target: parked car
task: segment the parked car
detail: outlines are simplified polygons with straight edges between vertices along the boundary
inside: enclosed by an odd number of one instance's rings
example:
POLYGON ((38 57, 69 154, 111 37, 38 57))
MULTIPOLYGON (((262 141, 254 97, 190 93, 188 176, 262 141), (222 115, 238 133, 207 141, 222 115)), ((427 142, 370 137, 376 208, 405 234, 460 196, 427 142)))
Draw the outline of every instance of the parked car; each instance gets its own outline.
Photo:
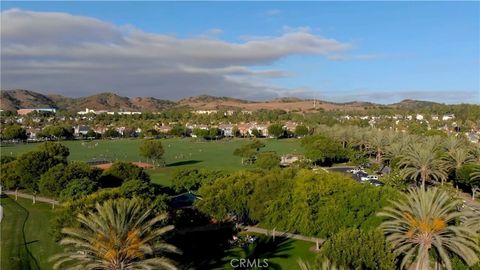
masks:
POLYGON ((374 175, 364 175, 366 176, 361 176, 360 179, 361 181, 365 181, 374 180, 378 181, 378 176, 374 175))

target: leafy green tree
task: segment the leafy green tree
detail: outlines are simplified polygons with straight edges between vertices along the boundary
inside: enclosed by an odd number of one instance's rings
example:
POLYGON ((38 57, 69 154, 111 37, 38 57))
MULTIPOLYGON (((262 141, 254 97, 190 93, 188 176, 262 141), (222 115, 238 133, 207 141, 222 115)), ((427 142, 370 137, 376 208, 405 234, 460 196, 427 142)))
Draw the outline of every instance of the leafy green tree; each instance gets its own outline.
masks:
POLYGON ((41 132, 39 132, 38 137, 45 137, 57 139, 68 139, 73 138, 74 131, 72 127, 65 125, 51 125, 43 128, 41 132))
POLYGON ((254 127, 251 131, 252 136, 256 137, 254 138, 258 138, 262 137, 262 135, 261 131, 255 128, 254 127))
POLYGON ((253 193, 253 179, 256 175, 252 172, 240 171, 238 172, 218 179, 212 183, 208 182, 202 185, 198 191, 198 193, 202 199, 195 202, 195 204, 201 212, 211 215, 214 218, 218 220, 223 220, 229 217, 229 215, 235 215, 241 218, 248 216, 249 209, 248 208, 249 194, 253 193))
POLYGON ((259 150, 260 152, 260 149, 265 147, 265 143, 262 142, 262 141, 255 139, 250 143, 246 145, 248 146, 248 147, 252 149, 253 149, 258 152, 259 150))
POLYGON ((214 139, 221 135, 221 130, 219 128, 213 127, 208 130, 208 136, 210 139, 214 139))
POLYGON ((349 269, 384 269, 386 270, 395 269, 395 255, 387 244, 384 236, 380 231, 372 230, 365 231, 357 229, 346 229, 340 231, 327 240, 322 246, 319 258, 328 258, 331 262, 349 269))
POLYGON ((301 170, 294 176, 284 181, 284 185, 289 187, 268 202, 262 218, 260 222, 271 229, 275 227, 279 230, 292 231, 305 235, 324 238, 329 237, 343 228, 358 228, 365 229, 376 228, 381 222, 381 218, 374 214, 388 204, 391 199, 397 197, 397 192, 391 189, 358 184, 350 178, 342 174, 301 170))
POLYGON ((279 169, 264 173, 257 173, 249 177, 254 181, 254 191, 249 197, 248 202, 249 216, 252 220, 259 221, 265 220, 267 209, 271 203, 288 192, 292 187, 296 171, 288 168, 286 169, 279 169))
POLYGON ((121 137, 121 135, 116 129, 110 128, 106 130, 105 131, 102 136, 102 137, 109 138, 117 138, 121 137))
POLYGON ((5 127, 2 133, 2 139, 5 140, 26 140, 27 138, 26 130, 20 126, 15 124, 13 125, 9 125, 5 127))
POLYGON ((97 133, 92 129, 89 129, 85 135, 85 137, 90 138, 96 138, 96 139, 100 138, 101 135, 97 133))
POLYGON ((248 164, 250 164, 254 163, 257 154, 260 150, 261 148, 265 147, 265 144, 259 140, 254 139, 251 143, 249 143, 244 145, 234 150, 234 151, 233 155, 242 157, 242 164, 244 164, 246 160, 248 164))
POLYGON ((126 162, 114 162, 112 166, 104 171, 99 181, 101 187, 117 187, 121 186, 124 181, 137 179, 146 182, 150 182, 150 179, 147 173, 141 168, 133 164, 126 162))
POLYGON ((11 162, 15 160, 16 160, 16 158, 12 156, 8 156, 5 155, 1 156, 0 157, 0 164, 6 164, 11 162))
POLYGON ((318 135, 310 138, 303 138, 302 143, 307 150, 305 152, 305 157, 313 161, 314 164, 319 163, 331 163, 343 160, 347 158, 348 152, 343 148, 342 144, 328 137, 318 135))
POLYGON ((240 131, 238 127, 239 126, 234 126, 232 129, 232 133, 233 137, 240 137, 241 133, 240 135, 240 131))
POLYGON ((174 136, 181 137, 183 137, 187 135, 187 131, 185 127, 180 125, 177 125, 173 126, 169 133, 174 136))
POLYGON ((309 130, 306 126, 302 125, 298 125, 295 127, 294 134, 298 137, 303 137, 309 134, 309 130))
POLYGON ((273 124, 268 127, 268 133, 271 137, 272 136, 276 138, 279 138, 283 136, 285 132, 282 125, 280 124, 273 124))
POLYGON ((233 154, 242 158, 241 161, 242 165, 245 164, 245 160, 246 161, 251 164, 254 159, 256 152, 256 151, 249 146, 247 145, 245 145, 241 147, 234 150, 233 154))
POLYGON ((258 154, 255 163, 259 168, 269 170, 280 167, 280 157, 274 152, 263 152, 258 154))
POLYGON ((15 188, 20 187, 21 178, 19 174, 17 172, 17 162, 16 160, 11 162, 2 164, 0 166, 1 175, 0 180, 0 184, 3 188, 7 189, 11 189, 15 188))
POLYGON ((181 169, 177 170, 173 173, 172 180, 172 186, 176 192, 196 191, 204 182, 209 181, 213 181, 217 179, 226 175, 227 173, 222 171, 208 170, 206 169, 188 168, 186 169, 181 169))
POLYGON ((118 199, 105 202, 101 205, 97 204, 95 211, 91 211, 86 215, 79 214, 77 219, 81 226, 70 228, 65 228, 61 231, 65 236, 59 243, 66 248, 63 252, 51 258, 55 263, 52 269, 60 269, 65 265, 72 267, 86 269, 176 269, 172 261, 165 257, 165 253, 179 253, 178 249, 164 241, 165 234, 173 229, 174 226, 158 227, 166 219, 166 215, 154 216, 151 209, 146 208, 137 200, 118 199))
POLYGON ((156 163, 158 164, 162 158, 164 154, 164 150, 161 141, 157 140, 143 140, 139 148, 140 154, 141 156, 146 158, 152 160, 154 164, 156 163))
POLYGON ((61 163, 51 168, 45 173, 41 177, 38 185, 41 193, 48 196, 58 197, 62 191, 66 189, 70 182, 74 180, 86 179, 97 184, 101 174, 101 170, 97 168, 93 168, 87 164, 82 162, 73 162, 68 164, 61 163))
POLYGON ((42 151, 32 151, 23 154, 19 156, 16 165, 16 171, 20 179, 20 185, 25 188, 32 191, 38 191, 38 182, 42 174, 46 172, 51 168, 60 163, 62 163, 62 161, 52 156, 48 152, 42 151))
POLYGON ((48 153, 51 156, 60 160, 65 161, 66 161, 70 153, 69 148, 62 144, 57 142, 45 142, 41 144, 40 144, 38 148, 40 151, 44 151, 48 153))
POLYGON ((142 180, 137 180, 133 179, 135 180, 128 180, 124 182, 123 183, 120 188, 120 190, 124 193, 126 197, 134 197, 136 196, 141 197, 145 197, 154 196, 154 187, 149 183, 142 180))
POLYGON ((421 189, 410 189, 409 193, 391 207, 386 208, 378 215, 386 219, 381 226, 387 237, 387 241, 393 245, 395 251, 404 256, 401 263, 402 268, 415 263, 419 269, 430 269, 433 253, 437 254, 436 258, 446 269, 452 269, 450 253, 456 254, 464 260, 468 265, 472 265, 479 261, 477 254, 480 250, 478 239, 478 229, 480 224, 468 222, 476 214, 463 211, 457 211, 457 206, 462 202, 451 198, 447 193, 436 188, 431 188, 427 190, 421 189), (457 222, 461 219, 467 220, 464 222, 457 222))
POLYGON ((68 183, 65 188, 61 191, 59 196, 63 201, 70 200, 76 200, 87 195, 91 194, 97 190, 98 188, 98 183, 87 178, 82 178, 84 179, 74 179, 68 182, 68 183))
POLYGON ((209 135, 209 130, 207 129, 195 128, 192 130, 192 134, 198 137, 199 138, 207 138, 209 135))
POLYGON ((149 137, 154 137, 159 135, 159 132, 157 130, 153 129, 148 129, 144 132, 144 136, 149 137))

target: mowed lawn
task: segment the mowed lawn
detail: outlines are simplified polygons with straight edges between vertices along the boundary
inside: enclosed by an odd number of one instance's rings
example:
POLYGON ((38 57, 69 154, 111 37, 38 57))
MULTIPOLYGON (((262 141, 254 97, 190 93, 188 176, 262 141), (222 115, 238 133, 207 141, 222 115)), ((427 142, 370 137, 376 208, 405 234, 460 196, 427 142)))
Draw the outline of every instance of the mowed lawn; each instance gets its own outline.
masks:
POLYGON ((54 241, 51 232, 51 220, 54 214, 50 205, 42 203, 32 205, 32 201, 20 198, 16 201, 10 197, 3 196, 0 200, 3 210, 3 219, 0 225, 1 229, 0 234, 0 248, 1 258, 0 269, 7 269, 11 270, 22 269, 52 269, 52 263, 48 262, 48 258, 62 250, 60 246, 54 241))
MULTIPOLYGON (((301 260, 311 265, 315 264, 317 253, 315 250, 315 243, 299 240, 277 237, 274 242, 270 236, 248 233, 251 235, 255 235, 258 237, 257 242, 262 243, 254 248, 242 248, 233 248, 231 253, 245 255, 249 258, 267 258, 270 267, 267 269, 275 269, 276 267, 280 267, 280 269, 299 269, 298 261, 301 260)), ((226 269, 232 269, 232 267, 228 264, 223 267, 226 269)), ((234 255, 232 258, 236 258, 234 255)))
MULTIPOLYGON (((248 139, 226 139, 215 141, 204 141, 192 138, 174 138, 172 139, 161 139, 163 145, 165 150, 165 159, 167 166, 163 168, 154 169, 149 171, 153 182, 164 185, 169 185, 172 173, 175 169, 190 167, 229 170, 245 168, 241 163, 241 158, 233 155, 233 151, 242 145, 252 141, 248 139)), ((110 160, 138 161, 149 162, 144 158, 140 157, 139 152, 139 145, 142 139, 121 139, 116 140, 76 141, 63 141, 62 143, 68 146, 70 150, 70 160, 90 161, 91 160, 101 160, 105 159, 110 160)), ((303 149, 298 139, 284 139, 280 140, 270 139, 263 139, 266 145, 261 151, 275 151, 279 154, 298 153, 303 153, 303 149)), ((32 144, 6 145, 1 146, 1 155, 10 155, 15 156, 34 149, 38 146, 37 142, 32 144)))

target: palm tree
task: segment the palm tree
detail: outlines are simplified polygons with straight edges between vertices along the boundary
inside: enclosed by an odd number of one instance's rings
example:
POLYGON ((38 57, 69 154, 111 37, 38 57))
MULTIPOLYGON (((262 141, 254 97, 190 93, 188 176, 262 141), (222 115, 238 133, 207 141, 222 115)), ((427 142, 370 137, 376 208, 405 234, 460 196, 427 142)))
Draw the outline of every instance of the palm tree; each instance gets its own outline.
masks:
POLYGON ((375 155, 375 158, 376 162, 380 164, 382 161, 383 155, 385 151, 386 146, 389 145, 389 137, 386 132, 378 131, 372 131, 369 143, 375 155))
POLYGON ((414 262, 417 269, 428 270, 430 265, 430 251, 435 251, 441 264, 448 269, 452 269, 450 258, 451 253, 457 254, 469 265, 475 264, 479 259, 476 253, 480 251, 478 243, 478 233, 476 227, 479 222, 472 222, 474 216, 473 212, 460 212, 456 210, 460 201, 451 199, 447 193, 436 188, 426 189, 410 189, 403 200, 393 203, 393 207, 387 207, 378 215, 386 218, 381 227, 387 236, 387 240, 391 243, 396 251, 404 256, 400 268, 408 267, 410 263, 414 262), (458 221, 463 219, 463 223, 458 221))
POLYGON ((136 269, 176 269, 172 261, 162 256, 163 252, 170 252, 179 253, 178 249, 162 240, 163 235, 171 230, 173 226, 159 227, 160 222, 165 221, 166 215, 152 216, 151 209, 147 209, 137 200, 118 199, 108 201, 101 205, 97 203, 95 211, 90 211, 87 215, 79 214, 77 219, 82 226, 74 228, 63 228, 62 233, 66 235, 59 243, 65 247, 64 252, 49 259, 55 261, 54 269, 60 269, 61 265, 66 265, 63 269, 108 269, 115 270, 120 269, 125 270, 136 269))
POLYGON ((451 149, 447 154, 446 158, 447 164, 450 169, 455 172, 455 177, 457 177, 457 173, 460 168, 465 164, 470 163, 474 161, 473 157, 467 149, 463 148, 457 148, 455 149, 451 149))
POLYGON ((395 167, 396 167, 397 164, 400 157, 404 154, 408 147, 410 142, 409 137, 400 137, 397 141, 388 145, 387 144, 385 156, 388 160, 390 166, 395 167))
POLYGON ((449 136, 446 140, 443 141, 443 145, 445 149, 448 153, 455 151, 456 149, 463 148, 466 146, 466 142, 465 141, 453 136, 449 136))
POLYGON ((470 175, 471 179, 476 179, 474 180, 480 179, 480 168, 478 167, 476 167, 470 175))
POLYGON ((443 182, 448 177, 446 165, 438 146, 434 141, 428 141, 424 143, 418 143, 410 145, 406 150, 399 163, 399 167, 403 169, 406 177, 410 177, 414 179, 420 178, 422 182, 422 187, 425 188, 425 181, 432 179, 443 182))

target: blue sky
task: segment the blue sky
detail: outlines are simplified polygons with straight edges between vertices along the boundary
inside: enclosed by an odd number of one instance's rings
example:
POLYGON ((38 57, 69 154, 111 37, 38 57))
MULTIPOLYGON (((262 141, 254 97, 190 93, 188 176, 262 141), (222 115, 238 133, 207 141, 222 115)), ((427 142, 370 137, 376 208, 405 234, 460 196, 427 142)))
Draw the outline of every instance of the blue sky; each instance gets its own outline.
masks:
MULTIPOLYGON (((366 100, 387 104, 408 98, 454 103, 465 102, 480 103, 480 2, 134 2, 2 2, 2 15, 8 15, 2 17, 2 62, 2 88, 24 88, 73 96, 79 96, 101 91, 114 91, 127 96, 146 95, 175 99, 185 96, 204 94, 232 96, 254 99, 264 99, 292 95, 338 101, 366 100), (71 54, 40 57, 26 52, 29 43, 32 50, 55 48, 78 52, 79 48, 65 42, 73 34, 90 36, 75 43, 84 50, 93 43, 131 47, 150 36, 156 36, 152 41, 157 47, 142 43, 141 48, 151 57, 130 56, 126 62, 120 62, 115 54, 99 63, 98 58, 70 59, 71 54), (125 66, 138 61, 139 66, 143 61, 159 73, 134 76, 130 70, 119 70, 115 64, 125 66), (162 54, 163 42, 165 36, 174 37, 177 49, 186 51, 162 54), (92 33, 103 27, 100 23, 109 25, 115 30, 106 30, 114 41, 105 40, 105 34, 99 34, 101 42, 96 40, 92 33), (19 33, 42 33, 49 26, 48 35, 38 36, 42 46, 35 45, 35 35, 28 40, 19 33), (111 63, 114 68, 102 69, 110 80, 98 77, 97 64, 111 63), (160 68, 159 63, 163 66, 174 65, 180 67, 170 71, 160 68), (90 18, 97 18, 99 25, 87 23, 90 18), (72 31, 61 29, 57 25, 68 25, 72 31), (142 36, 133 35, 129 29, 141 32, 142 36), (56 13, 64 13, 73 17, 64 18, 56 13), (87 63, 94 74, 86 72, 87 63), (272 55, 268 54, 269 50, 279 52, 272 55), (217 41, 221 47, 207 41, 217 41), (19 46, 26 55, 20 55, 19 46), (39 15, 51 14, 45 18, 39 15)), ((91 52, 99 46, 90 46, 86 55, 98 55, 91 52)))

